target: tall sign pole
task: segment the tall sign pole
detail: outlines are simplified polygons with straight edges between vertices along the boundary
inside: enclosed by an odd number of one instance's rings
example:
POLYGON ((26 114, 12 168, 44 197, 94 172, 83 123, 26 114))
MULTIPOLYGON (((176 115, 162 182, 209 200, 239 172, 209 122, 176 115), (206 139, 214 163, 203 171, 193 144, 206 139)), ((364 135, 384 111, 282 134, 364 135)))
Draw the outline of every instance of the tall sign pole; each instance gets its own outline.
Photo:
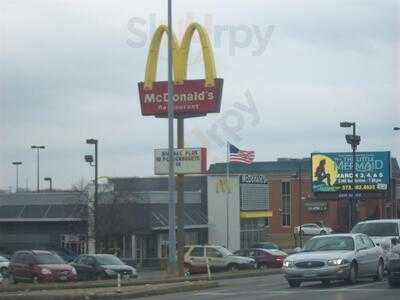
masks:
MULTIPOLYGON (((176 208, 177 222, 177 247, 178 269, 178 274, 180 277, 184 276, 184 249, 185 243, 184 220, 184 174, 177 174, 177 204, 176 208)), ((184 149, 184 118, 177 118, 177 149, 184 149)))
POLYGON ((172 44, 173 40, 172 33, 173 35, 172 24, 172 0, 168 0, 168 120, 169 160, 169 182, 168 186, 169 198, 169 274, 176 274, 176 244, 175 221, 175 196, 174 198, 175 191, 174 150, 174 113, 173 90, 172 65, 173 64, 172 57, 172 44))

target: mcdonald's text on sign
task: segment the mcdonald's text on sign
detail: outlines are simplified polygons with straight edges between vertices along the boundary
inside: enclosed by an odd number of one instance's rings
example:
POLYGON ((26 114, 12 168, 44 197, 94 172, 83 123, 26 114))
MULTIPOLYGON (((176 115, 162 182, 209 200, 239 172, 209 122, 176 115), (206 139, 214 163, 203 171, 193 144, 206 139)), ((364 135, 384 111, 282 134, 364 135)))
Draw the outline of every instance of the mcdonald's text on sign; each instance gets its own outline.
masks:
MULTIPOLYGON (((206 115, 208 113, 216 113, 220 112, 223 83, 223 79, 217 77, 212 49, 207 32, 199 23, 192 23, 187 28, 180 44, 174 34, 172 40, 173 71, 174 77, 173 96, 175 117, 186 118, 206 115), (188 58, 191 40, 195 31, 198 33, 202 49, 205 74, 205 79, 187 80, 187 72, 188 58)), ((138 83, 139 93, 142 115, 147 116, 166 117, 168 104, 168 83, 165 81, 155 81, 159 53, 161 41, 164 33, 168 33, 168 27, 164 25, 160 25, 154 33, 149 49, 145 72, 145 77, 144 81, 138 83)))
MULTIPOLYGON (((183 149, 174 149, 175 173, 178 174, 203 174, 207 172, 207 148, 185 148, 183 149)), ((155 175, 167 175, 169 172, 169 153, 168 149, 154 149, 154 171, 155 175)))

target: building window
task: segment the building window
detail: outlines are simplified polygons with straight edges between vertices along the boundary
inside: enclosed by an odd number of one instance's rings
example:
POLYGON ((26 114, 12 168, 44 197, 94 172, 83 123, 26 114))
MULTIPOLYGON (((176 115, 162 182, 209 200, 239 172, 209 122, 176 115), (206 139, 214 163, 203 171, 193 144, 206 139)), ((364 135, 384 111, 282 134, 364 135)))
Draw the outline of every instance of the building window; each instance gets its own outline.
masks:
POLYGON ((240 232, 240 248, 243 249, 250 248, 254 244, 259 242, 263 242, 265 238, 265 230, 268 225, 268 218, 242 218, 240 221, 241 225, 240 232))
POLYGON ((291 222, 291 214, 290 195, 290 182, 282 182, 281 191, 281 205, 282 213, 281 211, 282 221, 282 226, 290 226, 291 222))

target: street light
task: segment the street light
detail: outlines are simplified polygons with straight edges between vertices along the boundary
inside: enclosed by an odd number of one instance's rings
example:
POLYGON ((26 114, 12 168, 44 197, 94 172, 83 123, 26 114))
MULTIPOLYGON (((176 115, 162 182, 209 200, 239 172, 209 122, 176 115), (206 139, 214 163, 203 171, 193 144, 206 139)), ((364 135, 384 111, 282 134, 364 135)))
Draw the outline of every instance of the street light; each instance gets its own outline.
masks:
POLYGON ((346 122, 340 122, 340 127, 344 128, 348 128, 352 127, 353 131, 351 135, 346 135, 346 142, 351 145, 352 151, 352 199, 349 203, 349 231, 351 230, 353 222, 353 216, 352 216, 354 208, 354 204, 356 203, 355 192, 355 186, 356 168, 355 170, 356 164, 356 151, 357 147, 360 143, 361 138, 359 137, 361 136, 356 135, 356 123, 354 122, 350 122, 344 121, 346 122))
POLYGON ((98 140, 94 139, 87 139, 85 143, 93 145, 95 146, 95 152, 94 159, 92 155, 85 155, 85 161, 95 168, 95 176, 94 183, 95 187, 94 196, 94 212, 93 210, 94 218, 94 222, 93 226, 94 230, 93 234, 94 238, 94 252, 96 252, 97 246, 96 247, 97 241, 96 237, 97 233, 97 218, 98 196, 98 140), (94 164, 93 163, 94 160, 94 164))
POLYGON ((45 146, 41 146, 33 145, 32 144, 31 149, 36 149, 37 151, 37 192, 39 192, 39 152, 41 149, 45 149, 45 146))
POLYGON ((11 163, 16 166, 16 193, 18 192, 19 188, 19 165, 20 165, 23 163, 19 161, 15 161, 11 163))
POLYGON ((300 248, 302 248, 302 224, 303 220, 302 211, 303 202, 302 204, 303 199, 302 192, 302 170, 301 159, 294 159, 291 161, 295 161, 297 164, 297 169, 296 174, 292 175, 292 178, 296 178, 298 179, 299 193, 299 232, 298 232, 300 248))
POLYGON ((44 181, 49 181, 49 186, 51 192, 52 190, 52 178, 50 177, 46 177, 45 176, 44 181))

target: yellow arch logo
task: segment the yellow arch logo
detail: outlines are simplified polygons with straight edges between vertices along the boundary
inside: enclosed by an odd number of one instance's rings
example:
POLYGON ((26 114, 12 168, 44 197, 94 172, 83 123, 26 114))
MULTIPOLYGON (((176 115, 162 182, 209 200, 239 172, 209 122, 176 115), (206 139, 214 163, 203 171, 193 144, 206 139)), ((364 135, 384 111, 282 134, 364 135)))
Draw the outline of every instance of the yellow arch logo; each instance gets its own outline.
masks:
MULTIPOLYGON (((181 44, 179 44, 175 34, 172 34, 172 53, 174 78, 175 84, 183 84, 187 77, 188 54, 189 56, 190 45, 194 32, 197 31, 199 35, 202 51, 205 73, 205 83, 206 87, 215 87, 216 72, 214 58, 210 41, 206 31, 199 23, 191 23, 185 31, 181 44)), ((160 25, 154 33, 151 42, 148 54, 145 72, 144 90, 151 90, 156 77, 159 52, 161 41, 164 33, 168 34, 168 27, 165 25, 160 25)))

